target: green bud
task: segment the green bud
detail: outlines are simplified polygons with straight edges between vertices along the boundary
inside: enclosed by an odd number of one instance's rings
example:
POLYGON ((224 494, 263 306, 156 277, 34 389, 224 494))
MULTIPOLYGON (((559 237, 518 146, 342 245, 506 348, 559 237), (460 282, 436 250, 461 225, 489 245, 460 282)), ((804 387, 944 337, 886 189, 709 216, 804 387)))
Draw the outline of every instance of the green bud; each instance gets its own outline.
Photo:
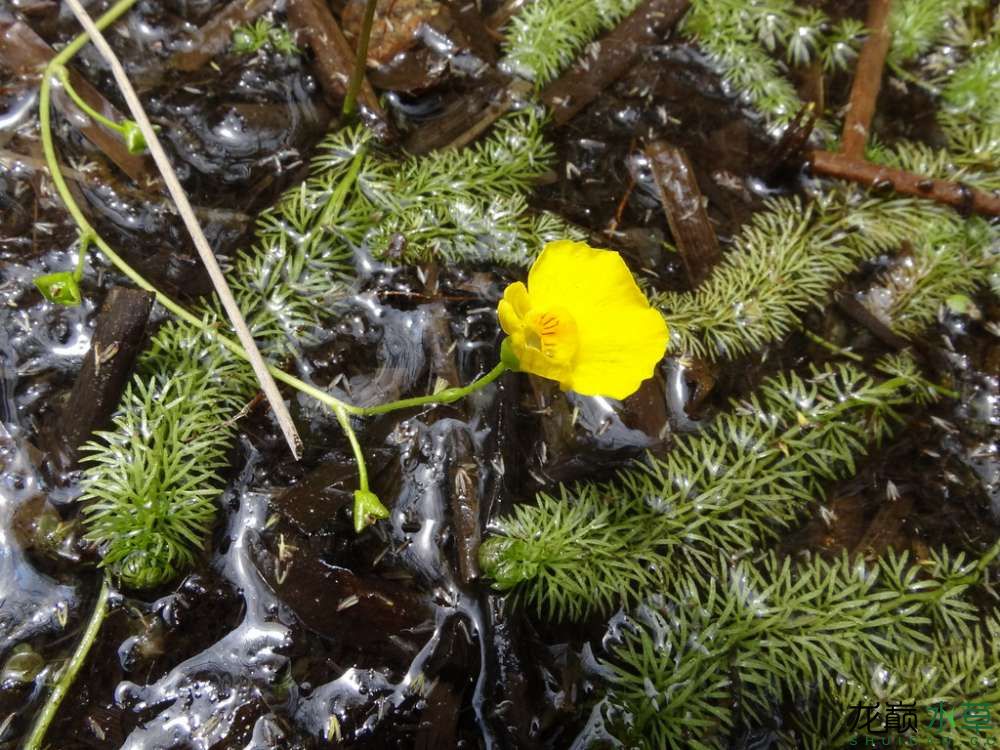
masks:
POLYGON ((389 512, 376 495, 370 491, 356 490, 354 496, 353 514, 355 531, 359 533, 379 519, 383 519, 389 517, 389 512))
POLYGON ((244 28, 237 28, 232 35, 232 41, 233 51, 238 54, 247 54, 255 51, 259 48, 259 44, 250 31, 244 28))
POLYGON ((520 364, 518 359, 514 353, 512 347, 509 336, 502 341, 500 349, 500 360, 510 371, 520 371, 520 364))
POLYGON ((78 282, 73 272, 62 271, 34 278, 35 285, 48 301, 67 306, 75 306, 81 303, 82 297, 78 282))
POLYGON ((123 140, 129 153, 134 154, 140 154, 146 151, 147 145, 145 138, 137 123, 131 120, 124 120, 121 124, 121 132, 123 140))

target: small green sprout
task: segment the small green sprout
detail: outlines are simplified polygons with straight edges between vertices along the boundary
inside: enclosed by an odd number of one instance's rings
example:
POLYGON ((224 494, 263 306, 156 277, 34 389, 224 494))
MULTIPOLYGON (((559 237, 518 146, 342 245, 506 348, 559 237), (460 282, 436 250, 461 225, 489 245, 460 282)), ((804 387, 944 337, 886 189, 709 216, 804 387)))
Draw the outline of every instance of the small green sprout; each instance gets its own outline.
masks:
POLYGON ((232 48, 234 53, 242 55, 255 53, 268 44, 277 52, 283 55, 289 55, 299 54, 300 50, 295 44, 291 33, 283 26, 275 26, 270 20, 262 18, 253 23, 238 27, 233 31, 232 40, 232 48))

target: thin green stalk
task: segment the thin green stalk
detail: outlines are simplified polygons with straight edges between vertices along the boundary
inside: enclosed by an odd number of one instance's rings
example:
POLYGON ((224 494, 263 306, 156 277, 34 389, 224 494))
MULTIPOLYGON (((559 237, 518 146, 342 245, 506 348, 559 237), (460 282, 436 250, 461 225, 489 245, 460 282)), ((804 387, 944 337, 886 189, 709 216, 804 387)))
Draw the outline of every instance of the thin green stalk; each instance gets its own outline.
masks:
MULTIPOLYGON (((43 708, 36 718, 23 750, 40 750, 45 735, 61 703, 72 686, 78 673, 86 659, 107 614, 110 590, 110 585, 107 574, 103 579, 92 614, 84 632, 72 656, 62 671, 43 708)), ((125 0, 130 3, 135 0, 125 0)))
POLYGON ((353 114, 356 106, 357 97, 361 87, 367 62, 367 55, 377 0, 367 0, 361 32, 358 42, 357 54, 354 67, 342 109, 342 116, 346 118, 353 114))
POLYGON ((500 361, 490 372, 466 386, 446 389, 430 395, 410 398, 369 407, 360 407, 361 415, 369 416, 382 414, 396 410, 431 404, 446 404, 459 400, 484 387, 494 381, 508 370, 507 365, 500 361))
POLYGON ((71 83, 68 71, 64 66, 61 66, 54 71, 64 89, 76 106, 84 112, 87 116, 96 121, 117 132, 122 133, 123 129, 122 125, 111 120, 90 106, 78 93, 73 87, 71 83))

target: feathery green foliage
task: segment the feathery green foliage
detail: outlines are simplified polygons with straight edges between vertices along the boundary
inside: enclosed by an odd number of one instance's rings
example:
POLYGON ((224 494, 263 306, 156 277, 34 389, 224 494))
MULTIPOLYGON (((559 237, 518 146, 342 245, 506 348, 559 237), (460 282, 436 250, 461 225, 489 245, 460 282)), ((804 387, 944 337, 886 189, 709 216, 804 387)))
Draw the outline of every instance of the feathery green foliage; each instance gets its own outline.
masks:
MULTIPOLYGON (((275 357, 289 357, 297 346, 314 342, 351 279, 354 248, 366 244, 376 255, 385 256, 393 236, 400 232, 408 242, 402 257, 528 263, 546 240, 575 234, 553 216, 528 216, 523 198, 533 181, 547 166, 552 152, 541 136, 541 121, 530 111, 507 117, 483 144, 460 152, 445 152, 400 163, 378 152, 369 132, 360 126, 333 134, 322 144, 307 181, 287 192, 274 207, 260 214, 254 247, 239 254, 227 277, 261 350, 275 357)), ((90 444, 84 483, 88 536, 101 549, 104 564, 129 585, 144 587, 164 582, 192 560, 213 520, 221 483, 217 472, 224 466, 232 436, 231 419, 249 394, 248 367, 208 340, 194 325, 170 324, 158 333, 114 420, 115 429, 101 435, 102 442, 90 444)), ((211 302, 205 315, 216 322, 226 319, 211 302)))
POLYGON ((260 18, 255 23, 242 25, 234 29, 232 35, 232 51, 237 54, 249 54, 256 53, 266 45, 270 45, 276 52, 285 55, 299 54, 300 50, 295 44, 292 36, 287 27, 275 25, 272 21, 266 18, 260 18))
POLYGON ((671 349, 711 359, 730 358, 752 351, 787 334, 797 323, 800 313, 812 306, 824 304, 832 288, 863 259, 897 249, 905 240, 942 222, 953 227, 959 220, 950 209, 907 198, 884 199, 862 197, 858 191, 846 187, 833 189, 807 206, 794 199, 773 200, 765 211, 758 212, 735 240, 735 245, 711 276, 692 293, 663 293, 654 298, 671 323, 671 349))
MULTIPOLYGON (((616 623, 617 641, 605 666, 610 684, 610 719, 628 746, 658 748, 727 748, 729 732, 737 722, 736 706, 749 723, 765 724, 786 698, 806 701, 818 684, 825 695, 832 691, 850 699, 863 695, 868 684, 843 689, 843 676, 856 673, 859 667, 892 658, 902 665, 933 670, 923 682, 953 680, 954 695, 962 682, 972 697, 991 690, 975 680, 997 672, 995 664, 977 658, 996 649, 995 645, 972 644, 962 670, 946 677, 939 670, 946 665, 960 665, 937 645, 967 636, 978 614, 961 595, 980 576, 977 565, 942 553, 919 565, 893 553, 872 565, 844 554, 830 562, 815 557, 797 565, 769 554, 757 565, 745 559, 732 564, 723 555, 714 559, 707 575, 682 575, 662 597, 654 597, 632 617, 616 623), (937 627, 935 637, 927 634, 928 626, 937 627)), ((846 718, 850 712, 829 716, 832 707, 824 706, 822 719, 846 718)), ((838 734, 816 734, 829 744, 838 734)), ((925 692, 905 696, 925 699, 925 692)))
POLYGON ((783 50, 787 63, 797 67, 805 66, 818 57, 828 71, 847 68, 855 58, 864 30, 863 25, 850 19, 832 25, 820 10, 787 0, 694 0, 682 26, 682 33, 693 38, 720 68, 725 83, 751 106, 762 113, 771 125, 780 125, 790 121, 803 106, 782 62, 776 55, 783 50))
POLYGON ((894 260, 890 268, 881 275, 865 295, 863 302, 872 312, 901 336, 913 337, 934 321, 941 307, 954 295, 969 295, 988 283, 1000 264, 1000 231, 983 220, 969 220, 959 225, 956 232, 943 225, 936 234, 915 237, 909 253, 894 260))
POLYGON ((642 0, 536 0, 513 17, 507 30, 502 67, 514 74, 535 82, 539 88, 557 77, 599 33, 611 28, 638 6, 642 0))
POLYGON ((852 366, 828 366, 803 379, 795 375, 780 375, 766 382, 756 397, 733 404, 732 412, 718 416, 701 434, 682 438, 662 459, 654 458, 622 473, 616 482, 608 485, 583 484, 556 497, 541 493, 535 506, 521 505, 497 524, 498 534, 483 544, 481 559, 484 570, 497 587, 549 619, 576 619, 630 602, 666 586, 682 570, 692 571, 710 562, 719 549, 735 553, 774 536, 800 515, 806 504, 822 493, 821 482, 853 474, 856 456, 888 435, 904 404, 929 397, 911 359, 897 358, 882 364, 893 377, 879 382, 852 366))
POLYGON ((103 564, 129 586, 144 588, 167 582, 192 563, 215 517, 215 499, 220 491, 217 471, 226 465, 233 427, 226 421, 236 412, 254 384, 251 372, 203 334, 199 335, 191 326, 167 323, 155 337, 151 349, 143 355, 139 374, 126 390, 111 430, 97 433, 102 442, 85 445, 83 490, 86 538, 100 546, 103 564))
POLYGON ((929 51, 936 44, 948 38, 963 22, 963 15, 971 9, 985 7, 985 0, 897 0, 891 7, 890 24, 892 39, 887 61, 889 65, 897 68, 929 51))

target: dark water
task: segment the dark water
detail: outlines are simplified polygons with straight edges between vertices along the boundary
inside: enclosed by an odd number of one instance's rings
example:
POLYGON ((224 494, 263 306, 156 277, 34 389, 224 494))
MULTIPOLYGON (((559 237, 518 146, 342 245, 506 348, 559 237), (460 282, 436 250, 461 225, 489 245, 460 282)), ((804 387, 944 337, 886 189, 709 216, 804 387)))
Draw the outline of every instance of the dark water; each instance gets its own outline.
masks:
MULTIPOLYGON (((302 398, 292 403, 307 446, 304 462, 291 462, 272 422, 258 411, 242 422, 210 550, 184 579, 153 592, 120 591, 89 661, 48 735, 54 748, 98 748, 555 747, 606 737, 594 708, 600 676, 595 665, 606 623, 551 626, 511 607, 469 574, 455 509, 472 506, 481 526, 556 482, 606 477, 645 449, 659 449, 771 372, 828 356, 795 335, 754 356, 711 369, 672 359, 626 403, 562 394, 549 383, 513 375, 463 403, 372 419, 360 431, 377 493, 392 510, 391 518, 357 537, 346 515, 356 476, 348 447, 333 419, 302 398)), ((117 275, 90 259, 82 308, 55 308, 33 290, 32 277, 73 263, 75 231, 35 168, 40 157, 33 111, 37 77, 8 77, 0 94, 0 416, 0 658, 6 659, 0 690, 0 746, 14 748, 43 696, 43 686, 71 651, 97 591, 96 553, 82 541, 76 504, 78 475, 55 471, 48 456, 61 440, 57 414, 88 348, 96 305, 117 275)), ((559 155, 551 182, 537 191, 534 207, 554 210, 619 249, 661 289, 684 288, 680 265, 661 245, 667 228, 637 140, 666 137, 687 149, 724 245, 766 197, 800 190, 802 175, 777 163, 759 122, 738 107, 694 48, 671 41, 648 51, 639 64, 567 127, 551 133, 559 155)), ((300 57, 219 57, 220 68, 184 73, 168 68, 169 55, 222 6, 219 2, 141 2, 116 44, 172 154, 215 249, 229 256, 248 239, 254 213, 296 180, 335 111, 300 57)), ((948 351, 942 367, 956 378, 962 398, 919 417, 900 440, 876 455, 853 481, 830 491, 842 519, 833 542, 819 517, 804 525, 788 548, 852 546, 873 521, 889 482, 915 499, 908 517, 883 522, 896 547, 947 543, 972 548, 995 535, 1000 506, 997 431, 1000 420, 1000 344, 980 327, 947 320, 933 331, 948 351)), ((318 382, 335 382, 359 403, 431 391, 440 379, 466 383, 495 364, 497 353, 496 301, 516 274, 495 268, 392 268, 358 257, 358 283, 322 342, 299 365, 318 382)), ((101 232, 150 278, 170 293, 190 300, 208 288, 185 233, 164 200, 115 176, 71 128, 57 127, 60 149, 101 232)), ((422 85, 388 99, 402 131, 434 117, 478 80, 465 65, 447 65, 455 50, 438 38, 430 51, 411 52, 416 65, 432 66, 422 85)), ((17 2, 0 14, 0 25, 16 10, 48 41, 68 39, 74 25, 50 3, 17 2)), ((87 50, 78 66, 111 100, 118 100, 97 55, 87 50)), ((811 314, 814 331, 845 325, 833 309, 811 314)), ((859 351, 879 345, 856 333, 859 351)))

